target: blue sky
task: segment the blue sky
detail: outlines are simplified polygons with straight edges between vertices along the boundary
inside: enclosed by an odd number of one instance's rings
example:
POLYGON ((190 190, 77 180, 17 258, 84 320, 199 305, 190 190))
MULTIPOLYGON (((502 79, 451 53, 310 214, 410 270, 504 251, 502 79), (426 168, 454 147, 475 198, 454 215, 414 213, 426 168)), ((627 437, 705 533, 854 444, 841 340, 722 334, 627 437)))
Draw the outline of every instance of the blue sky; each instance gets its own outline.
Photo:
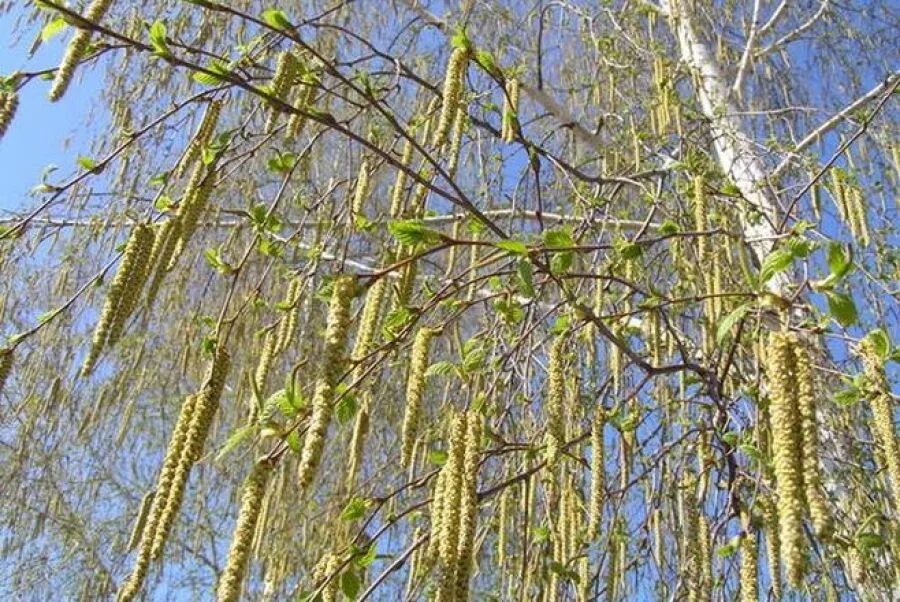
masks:
MULTIPOLYGON (((6 210, 32 204, 27 196, 29 191, 40 182, 40 176, 46 166, 53 164, 60 168, 57 177, 70 174, 76 169, 75 158, 80 154, 88 154, 86 148, 88 141, 75 135, 88 112, 99 99, 99 70, 85 68, 75 78, 81 78, 80 85, 73 85, 65 97, 57 103, 50 103, 47 99, 50 81, 31 82, 20 91, 20 104, 15 118, 0 143, 0 218, 6 210)), ((0 75, 7 76, 16 71, 32 72, 54 67, 59 61, 70 32, 65 30, 53 39, 42 45, 32 57, 27 56, 33 40, 32 34, 21 35, 22 25, 17 26, 15 13, 0 14, 0 40, 4 41, 0 49, 0 75)))

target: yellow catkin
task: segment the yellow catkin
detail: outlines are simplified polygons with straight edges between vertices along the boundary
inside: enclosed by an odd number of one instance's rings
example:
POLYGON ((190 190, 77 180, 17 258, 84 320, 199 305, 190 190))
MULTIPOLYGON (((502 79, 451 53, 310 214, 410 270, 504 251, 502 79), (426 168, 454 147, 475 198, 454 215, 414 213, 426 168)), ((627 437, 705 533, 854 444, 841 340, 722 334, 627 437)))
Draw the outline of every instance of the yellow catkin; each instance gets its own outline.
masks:
MULTIPOLYGON (((382 306, 388 283, 386 278, 378 278, 370 287, 367 293, 351 357, 353 362, 361 362, 375 350, 375 339, 382 306)), ((358 364, 354 374, 354 380, 361 379, 365 366, 358 364)))
MULTIPOLYGON (((143 224, 136 227, 133 233, 135 258, 133 268, 128 271, 127 277, 120 295, 119 304, 114 313, 114 319, 110 325, 108 339, 105 345, 112 347, 120 338, 124 331, 125 325, 137 306, 149 273, 150 259, 155 240, 155 231, 149 226, 143 224)), ((128 253, 128 245, 125 252, 128 253)))
POLYGON ((269 330, 265 334, 262 348, 254 375, 254 382, 257 390, 262 394, 265 390, 265 386, 269 372, 277 350, 278 341, 276 332, 269 330))
POLYGON ((309 109, 313 99, 315 88, 318 82, 313 74, 305 73, 300 78, 300 85, 293 102, 293 106, 299 111, 291 114, 287 126, 287 136, 292 139, 301 135, 305 126, 308 121, 307 116, 300 111, 306 112, 309 109))
POLYGON ((442 146, 446 140, 454 121, 462 94, 463 84, 469 53, 466 48, 455 48, 451 54, 446 71, 443 88, 443 100, 440 115, 433 136, 432 144, 436 147, 442 146))
POLYGON ((803 448, 802 452, 803 464, 803 479, 810 516, 818 536, 827 541, 831 539, 834 529, 834 519, 824 492, 819 464, 818 426, 816 416, 816 406, 819 396, 816 385, 815 376, 812 369, 809 349, 805 345, 797 344, 794 349, 796 371, 797 403, 802 423, 803 448))
POLYGON ((14 357, 14 352, 13 348, 4 348, 0 350, 0 392, 1 394, 11 373, 14 357))
POLYGON ((252 542, 273 463, 265 458, 256 462, 251 472, 245 480, 242 488, 241 504, 226 563, 217 587, 217 601, 222 602, 235 602, 239 600, 246 569, 250 556, 252 542))
POLYGON ((11 92, 0 92, 0 139, 1 141, 13 119, 17 110, 19 102, 19 97, 16 91, 11 92))
MULTIPOLYGON (((77 66, 90 44, 91 31, 83 29, 78 29, 68 44, 59 68, 57 69, 48 99, 54 102, 62 98, 70 84, 77 66)), ((113 0, 93 0, 88 6, 84 14, 84 19, 95 24, 101 19, 111 4, 113 0)))
MULTIPOLYGON (((390 215, 392 219, 396 219, 402 216, 404 203, 404 191, 407 178, 407 172, 403 169, 399 169, 397 173, 394 185, 392 191, 390 211, 390 215)), ((411 167, 412 158, 414 149, 412 140, 407 139, 404 144, 400 160, 401 164, 406 167, 411 167)))
POLYGON ((296 335, 297 328, 301 307, 301 295, 303 284, 302 278, 296 277, 291 280, 284 302, 287 306, 286 312, 279 323, 276 339, 276 353, 282 353, 292 344, 296 335))
POLYGON ((162 513, 165 508, 172 484, 175 478, 177 466, 182 453, 196 405, 197 396, 193 394, 187 397, 182 406, 166 451, 149 514, 142 532, 134 567, 129 577, 124 583, 119 592, 118 599, 123 602, 131 601, 140 591, 150 563, 153 543, 162 513))
POLYGON ((700 561, 699 600, 707 601, 712 600, 713 596, 712 557, 712 553, 710 537, 710 528, 708 520, 705 514, 701 513, 699 517, 698 526, 698 553, 700 561))
POLYGON ((765 538, 768 569, 772 595, 773 600, 777 601, 781 599, 782 593, 781 568, 781 551, 779 535, 778 513, 776 504, 771 500, 765 500, 763 503, 763 518, 766 531, 765 538))
POLYGON ((455 602, 466 602, 469 590, 468 586, 473 558, 478 504, 477 495, 477 477, 480 459, 480 448, 482 433, 482 422, 479 416, 475 414, 469 414, 466 432, 461 495, 460 496, 460 512, 459 539, 457 547, 455 602))
POLYGON ((196 230, 201 217, 206 207, 215 182, 214 164, 207 167, 199 162, 195 167, 184 193, 178 213, 179 227, 179 234, 166 269, 172 270, 184 249, 196 230))
POLYGON ((180 178, 186 171, 200 156, 204 146, 208 144, 211 139, 216 127, 221 111, 222 105, 221 101, 211 101, 208 105, 199 125, 189 144, 177 166, 174 172, 176 178, 180 178))
POLYGON ((867 391, 872 414, 870 428, 882 452, 881 457, 885 459, 894 501, 895 512, 900 512, 900 444, 895 433, 893 416, 895 406, 885 374, 882 362, 871 340, 866 339, 860 347, 860 353, 863 360, 867 391))
POLYGON ((108 292, 97 324, 94 330, 91 347, 81 367, 82 377, 91 373, 102 350, 107 346, 118 337, 131 310, 136 303, 135 298, 145 278, 147 269, 147 261, 151 253, 153 244, 153 232, 148 226, 141 224, 133 229, 125 248, 122 260, 108 292))
MULTIPOLYGON (((279 56, 276 66, 275 72, 269 86, 269 93, 276 99, 283 100, 295 82, 299 69, 299 63, 297 58, 291 51, 284 51, 279 56)), ((272 131, 277 123, 277 121, 280 111, 274 107, 268 117, 264 128, 266 132, 272 131)))
POLYGON ((137 546, 140 541, 145 528, 150 511, 155 495, 155 491, 149 491, 143 498, 141 503, 126 545, 126 550, 132 550, 137 546))
POLYGON ((740 549, 740 602, 759 602, 759 592, 757 571, 758 555, 758 547, 756 531, 745 517, 744 533, 741 538, 740 549))
POLYGON ((401 432, 401 466, 408 468, 411 460, 421 408, 425 385, 425 378, 428 365, 431 342, 437 332, 433 329, 424 326, 417 333, 412 346, 410 357, 410 366, 407 382, 404 415, 401 432))
POLYGON ((457 582, 458 556, 458 548, 460 541, 460 521, 462 490, 464 485, 465 453, 467 434, 467 416, 463 412, 454 416, 450 432, 448 459, 442 470, 447 472, 443 484, 440 530, 438 546, 438 562, 441 573, 439 582, 437 599, 441 602, 454 602, 457 582))
POLYGON ((370 183, 369 164, 367 160, 363 160, 360 166, 353 197, 351 205, 351 220, 355 225, 360 219, 365 217, 363 211, 364 205, 369 195, 370 183))
POLYGON ((331 420, 334 389, 343 371, 344 363, 345 343, 350 321, 350 311, 355 285, 354 279, 349 276, 340 276, 334 280, 327 319, 325 337, 312 405, 312 412, 308 430, 301 453, 298 470, 298 482, 301 488, 305 490, 313 480, 323 452, 327 431, 331 420))
POLYGON ((509 522, 510 506, 513 502, 512 498, 513 492, 512 488, 507 488, 500 496, 497 518, 497 566, 501 575, 506 561, 507 535, 507 523, 509 522))
POLYGON ((553 341, 548 355, 547 400, 546 404, 547 422, 545 437, 546 450, 545 455, 549 466, 553 465, 557 460, 559 456, 564 437, 564 425, 565 371, 564 366, 565 340, 564 336, 559 336, 553 341))
POLYGON ((445 482, 447 478, 448 471, 442 469, 438 474, 436 478, 432 497, 430 523, 430 534, 427 553, 429 560, 433 561, 438 559, 443 526, 443 511, 445 504, 445 482))
POLYGON ((803 577, 805 561, 805 548, 803 529, 803 519, 805 502, 803 476, 802 444, 803 440, 800 412, 797 406, 797 390, 793 336, 786 333, 772 333, 768 350, 767 382, 770 393, 770 406, 773 440, 774 468, 778 498, 779 536, 788 583, 793 587, 799 587, 803 577))
POLYGON ((191 468, 201 457, 213 418, 217 410, 230 364, 230 357, 224 349, 219 347, 203 387, 197 395, 195 408, 185 438, 183 447, 174 474, 166 503, 162 511, 154 538, 151 553, 152 559, 159 559, 182 504, 184 493, 191 468))
POLYGON ((588 524, 588 537, 591 541, 599 538, 602 519, 603 499, 605 494, 605 462, 604 443, 605 411, 602 407, 598 407, 591 425, 591 487, 588 513, 589 517, 588 524))
POLYGON ((462 138, 466 130, 468 123, 468 111, 466 103, 461 100, 450 136, 450 145, 448 155, 447 172, 451 177, 455 176, 459 161, 462 138))
POLYGON ((167 220, 161 224, 155 238, 154 247, 151 253, 151 262, 148 268, 152 274, 148 286, 145 303, 148 308, 152 307, 173 256, 178 241, 180 237, 181 224, 179 219, 175 218, 167 220))
POLYGON ((502 117, 501 138, 503 142, 509 143, 514 141, 517 128, 517 119, 519 99, 519 81, 515 78, 511 78, 506 81, 502 117))
POLYGON ((346 491, 352 491, 355 484, 355 479, 359 469, 362 458, 366 437, 368 433, 370 421, 370 410, 371 396, 367 391, 355 418, 351 439, 346 482, 346 491))

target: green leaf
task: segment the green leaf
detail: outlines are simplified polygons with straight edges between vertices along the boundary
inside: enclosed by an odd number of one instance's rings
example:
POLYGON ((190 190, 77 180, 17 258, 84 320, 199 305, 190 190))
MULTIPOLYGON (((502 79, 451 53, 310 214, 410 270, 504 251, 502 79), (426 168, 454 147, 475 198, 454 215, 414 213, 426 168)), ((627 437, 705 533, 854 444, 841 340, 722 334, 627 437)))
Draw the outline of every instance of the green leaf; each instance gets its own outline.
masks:
POLYGON ((527 298, 534 298, 536 295, 533 282, 533 267, 531 263, 524 259, 520 259, 517 264, 517 270, 516 275, 519 290, 522 295, 527 298))
POLYGON ((843 293, 829 292, 826 294, 829 312, 834 319, 841 325, 846 328, 856 323, 858 319, 857 309, 853 300, 849 295, 843 293))
POLYGON ((292 29, 292 25, 284 12, 278 9, 267 9, 261 13, 260 18, 269 26, 277 29, 286 30, 292 29))
POLYGON ((355 572, 351 570, 346 570, 341 576, 341 580, 340 584, 341 590, 346 597, 351 600, 355 600, 361 588, 361 581, 355 572))
POLYGON ((848 407, 856 403, 860 398, 860 389, 854 386, 850 386, 834 394, 834 400, 839 406, 848 407))
POLYGON ((231 434, 218 452, 215 457, 215 461, 218 462, 237 447, 247 438, 253 434, 256 430, 256 425, 246 425, 236 430, 231 434))
POLYGON ((750 308, 750 304, 743 304, 734 310, 719 323, 716 334, 716 342, 721 343, 730 332, 735 325, 746 315, 750 308))
POLYGON ((716 552, 717 556, 721 558, 727 558, 733 555, 738 551, 740 543, 740 538, 737 536, 730 540, 727 544, 717 549, 716 552))
POLYGON ((47 42, 58 34, 67 27, 67 21, 62 17, 57 17, 46 24, 42 29, 40 33, 40 40, 43 42, 47 42))
POLYGON ((372 564, 375 560, 377 556, 377 549, 374 543, 370 545, 365 554, 356 558, 355 563, 359 568, 366 568, 372 564))
POLYGON ((567 229, 555 229, 544 231, 543 238, 544 246, 549 249, 558 248, 569 248, 576 245, 570 231, 567 229))
POLYGON ((96 168, 97 162, 93 159, 89 157, 83 156, 79 156, 76 161, 78 165, 87 170, 92 171, 96 168))
POLYGON ((790 249, 786 248, 780 248, 773 251, 763 260, 759 276, 759 280, 760 284, 764 284, 777 274, 786 270, 793 262, 794 256, 790 249))
POLYGON ((571 251, 556 252, 551 259, 550 266, 551 271, 555 274, 561 274, 568 270, 574 259, 574 253, 571 251))
POLYGON ((626 243, 619 245, 618 251, 622 259, 627 260, 637 259, 643 255, 643 249, 641 245, 637 243, 626 243))
POLYGON ((149 32, 150 41, 156 55, 165 57, 171 54, 166 41, 167 33, 166 27, 162 21, 158 20, 151 25, 149 32))
POLYGON ((878 356, 883 360, 887 360, 891 353, 891 344, 890 339, 887 333, 884 329, 879 328, 871 331, 863 338, 870 342, 878 356))
POLYGON ((358 519, 364 516, 369 503, 365 498, 355 497, 354 496, 341 512, 340 518, 344 521, 350 521, 358 519))
POLYGON ((856 535, 856 542, 858 549, 867 550, 883 546, 884 542, 883 538, 878 534, 873 532, 864 532, 856 535))
POLYGON ((670 220, 665 220, 660 226, 658 230, 661 235, 669 235, 677 233, 680 231, 680 227, 674 221, 670 220))
POLYGON ((428 455, 428 459, 429 463, 439 466, 443 466, 446 462, 448 458, 448 453, 443 450, 431 450, 428 455))
POLYGON ((827 253, 827 260, 831 273, 837 281, 849 273, 853 266, 852 258, 849 252, 845 252, 844 246, 837 242, 833 242, 828 246, 827 253))
POLYGON ((415 246, 421 244, 435 244, 441 240, 441 235, 436 231, 426 227, 422 222, 415 220, 403 220, 399 221, 394 221, 388 224, 388 228, 392 236, 401 243, 408 246, 415 246))
POLYGON ((285 441, 291 450, 295 453, 299 455, 302 451, 302 447, 299 435, 295 429, 289 433, 285 439, 285 441))
POLYGON ((340 424, 345 424, 353 419, 357 411, 357 403, 355 395, 344 394, 338 403, 335 410, 337 419, 340 424))
POLYGON ((456 367, 452 362, 446 361, 439 361, 429 366, 425 374, 426 378, 433 376, 441 376, 450 374, 455 371, 456 367))
POLYGON ((514 255, 527 256, 528 252, 528 248, 523 242, 515 240, 503 240, 496 243, 494 246, 500 249, 505 250, 514 255))

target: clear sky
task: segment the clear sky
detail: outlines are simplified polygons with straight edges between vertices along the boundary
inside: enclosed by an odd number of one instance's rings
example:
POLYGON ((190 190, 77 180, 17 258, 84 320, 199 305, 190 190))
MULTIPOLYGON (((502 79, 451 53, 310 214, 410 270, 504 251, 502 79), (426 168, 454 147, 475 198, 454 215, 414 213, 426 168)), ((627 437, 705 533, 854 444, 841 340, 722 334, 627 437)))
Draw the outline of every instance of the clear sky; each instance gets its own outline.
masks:
MULTIPOLYGON (((86 149, 88 141, 73 135, 99 98, 100 69, 85 68, 80 70, 68 93, 61 102, 51 103, 46 99, 51 81, 28 85, 20 91, 20 104, 16 115, 0 143, 0 220, 7 210, 32 204, 27 193, 39 183, 44 168, 52 164, 59 168, 55 179, 69 175, 77 169, 75 161, 79 154, 89 154, 86 149)), ((28 55, 34 38, 30 33, 23 35, 21 26, 17 26, 16 11, 0 16, 0 75, 5 77, 16 71, 31 72, 43 70, 57 65, 62 55, 65 43, 71 35, 71 28, 67 28, 51 40, 39 47, 33 56, 28 55)))

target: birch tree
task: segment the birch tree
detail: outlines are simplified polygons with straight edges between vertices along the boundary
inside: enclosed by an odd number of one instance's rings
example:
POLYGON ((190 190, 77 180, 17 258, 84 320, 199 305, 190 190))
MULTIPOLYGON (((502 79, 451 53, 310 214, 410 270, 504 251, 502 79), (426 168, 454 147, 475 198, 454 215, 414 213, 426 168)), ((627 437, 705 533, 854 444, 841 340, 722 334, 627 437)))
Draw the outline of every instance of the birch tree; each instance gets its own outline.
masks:
POLYGON ((27 195, 7 185, 0 203, 0 426, 2 550, 0 592, 11 599, 426 600, 664 600, 895 599, 900 592, 900 459, 896 423, 898 177, 896 9, 888 2, 624 0, 519 1, 317 0, 304 3, 200 0, 0 2, 1 18, 16 24, 12 47, 29 50, 21 65, 0 61, 0 151, 19 146, 51 112, 71 111, 67 162, 36 174, 27 195))

